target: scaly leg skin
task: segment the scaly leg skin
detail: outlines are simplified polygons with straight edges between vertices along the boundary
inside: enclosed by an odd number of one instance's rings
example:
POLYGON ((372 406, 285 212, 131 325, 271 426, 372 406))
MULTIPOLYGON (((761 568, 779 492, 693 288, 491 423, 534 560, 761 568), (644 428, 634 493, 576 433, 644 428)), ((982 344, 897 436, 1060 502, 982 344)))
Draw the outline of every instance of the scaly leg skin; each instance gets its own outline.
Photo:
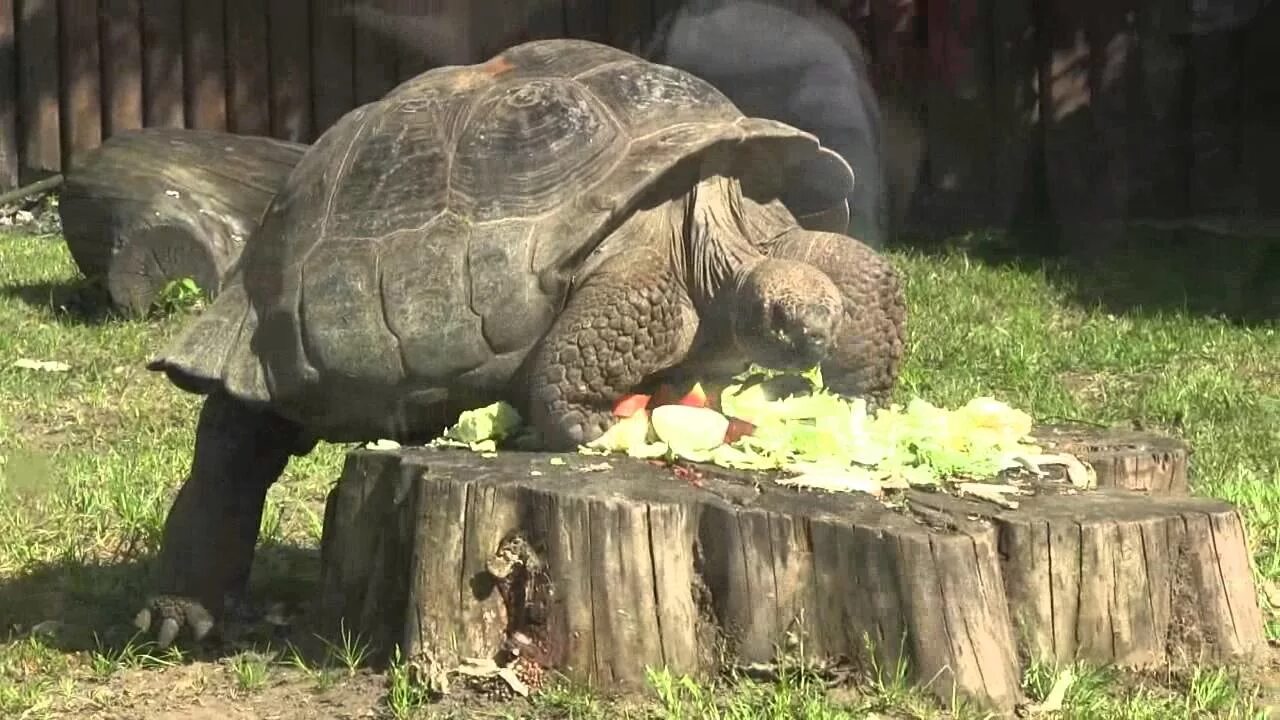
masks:
POLYGON ((649 375, 677 364, 688 352, 699 323, 691 301, 669 269, 669 261, 658 248, 643 247, 623 254, 602 265, 574 294, 536 351, 529 372, 530 416, 548 449, 567 450, 600 437, 615 421, 611 409, 616 399, 636 386, 649 375))
POLYGON ((888 402, 898 378, 905 345, 905 300, 899 275, 884 257, 863 243, 845 235, 795 229, 768 243, 767 251, 770 256, 807 262, 825 272, 840 290, 844 300, 845 315, 841 332, 830 360, 822 365, 823 382, 834 391, 848 396, 865 398, 872 407, 883 406, 888 402))
POLYGON ((155 630, 159 647, 166 648, 185 627, 198 641, 204 638, 226 612, 228 601, 237 602, 245 596, 267 490, 278 479, 292 454, 303 454, 311 448, 303 445, 301 428, 269 412, 252 409, 225 395, 218 392, 207 396, 199 417, 191 470, 166 518, 159 561, 158 594, 149 599, 134 621, 143 632, 155 630))

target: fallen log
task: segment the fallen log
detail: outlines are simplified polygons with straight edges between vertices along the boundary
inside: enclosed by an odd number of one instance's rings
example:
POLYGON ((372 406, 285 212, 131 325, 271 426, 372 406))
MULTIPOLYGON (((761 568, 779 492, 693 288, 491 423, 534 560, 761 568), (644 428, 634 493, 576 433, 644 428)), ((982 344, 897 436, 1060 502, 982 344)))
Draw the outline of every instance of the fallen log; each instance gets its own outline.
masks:
POLYGON ((535 676, 549 668, 601 688, 639 688, 651 666, 708 678, 733 663, 773 663, 780 652, 801 652, 812 660, 908 669, 909 676, 948 702, 954 694, 1005 710, 1022 701, 1019 677, 1028 659, 1082 660, 1150 668, 1203 659, 1241 660, 1263 648, 1262 624, 1239 515, 1230 505, 1214 500, 1105 488, 1083 492, 1054 477, 1020 479, 1033 491, 1013 510, 944 493, 911 491, 890 502, 864 494, 808 492, 781 486, 762 476, 704 467, 693 474, 623 457, 501 452, 489 458, 464 451, 404 448, 352 451, 328 500, 322 541, 321 622, 354 633, 384 653, 396 645, 405 656, 448 668, 471 656, 509 662, 535 676))
POLYGON ((265 137, 176 128, 149 128, 115 134, 68 171, 59 200, 59 211, 68 248, 82 273, 88 278, 103 281, 115 306, 136 313, 146 312, 169 282, 190 277, 212 298, 220 291, 226 272, 239 255, 245 239, 255 230, 266 208, 307 146, 265 137))

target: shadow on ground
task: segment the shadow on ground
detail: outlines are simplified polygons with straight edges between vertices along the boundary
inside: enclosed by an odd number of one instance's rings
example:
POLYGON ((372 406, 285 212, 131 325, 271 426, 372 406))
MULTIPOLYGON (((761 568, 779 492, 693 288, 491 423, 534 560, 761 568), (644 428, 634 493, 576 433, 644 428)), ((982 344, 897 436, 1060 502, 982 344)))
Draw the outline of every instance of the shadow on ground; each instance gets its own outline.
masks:
POLYGON ((942 239, 906 238, 895 247, 936 256, 958 249, 990 265, 1044 273, 1051 283, 1064 289, 1073 300, 1084 308, 1098 308, 1116 315, 1150 315, 1158 313, 1184 313, 1196 316, 1221 318, 1245 326, 1280 322, 1280 237, 1242 237, 1206 232, 1131 231, 1123 245, 1109 249, 1103 257, 1084 259, 1046 249, 1048 244, 1026 230, 1017 234, 975 233, 942 239))
POLYGON ((0 285, 0 296, 16 299, 39 311, 54 322, 70 325, 87 326, 100 326, 123 318, 113 309, 106 289, 100 284, 82 277, 71 280, 52 282, 40 282, 0 285))
MULTIPOLYGON (((32 634, 39 635, 47 646, 66 652, 94 651, 118 655, 125 647, 142 645, 152 639, 140 634, 132 621, 151 589, 154 556, 115 563, 93 564, 70 560, 38 566, 20 575, 0 580, 0 623, 4 639, 12 640, 32 634)), ((315 622, 309 611, 317 594, 320 561, 318 548, 266 543, 258 548, 252 582, 255 599, 281 608, 283 617, 291 621, 285 626, 260 621, 240 628, 229 624, 225 636, 194 646, 188 637, 178 642, 195 659, 210 660, 237 652, 248 647, 268 642, 281 648, 286 640, 296 645, 305 654, 319 654, 329 638, 317 637, 315 622)))

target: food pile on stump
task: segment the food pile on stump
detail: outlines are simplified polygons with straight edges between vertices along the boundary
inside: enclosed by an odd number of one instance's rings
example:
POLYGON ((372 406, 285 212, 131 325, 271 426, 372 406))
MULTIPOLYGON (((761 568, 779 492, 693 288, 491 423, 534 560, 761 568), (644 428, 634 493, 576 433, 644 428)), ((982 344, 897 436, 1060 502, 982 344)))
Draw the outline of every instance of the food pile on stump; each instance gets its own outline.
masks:
MULTIPOLYGON (((1018 505, 1010 497, 1031 492, 1018 477, 1046 477, 1043 466, 1064 465, 1067 479, 1080 490, 1096 486, 1094 471, 1069 452, 1046 453, 1031 437, 1034 419, 1028 414, 992 397, 978 396, 956 409, 940 407, 921 398, 872 410, 864 399, 844 397, 825 389, 819 368, 801 373, 785 373, 754 367, 725 384, 695 383, 685 389, 664 383, 651 393, 630 393, 616 402, 612 413, 619 419, 604 435, 578 449, 581 454, 621 454, 679 465, 706 464, 738 470, 763 471, 781 485, 810 489, 864 492, 881 498, 909 488, 932 488, 980 498, 1011 508, 1018 505)), ((502 448, 537 450, 540 446, 535 430, 525 425, 517 410, 503 401, 462 413, 457 423, 429 444, 434 447, 463 447, 486 455, 502 448)), ((368 447, 389 449, 398 445, 382 439, 368 447)))

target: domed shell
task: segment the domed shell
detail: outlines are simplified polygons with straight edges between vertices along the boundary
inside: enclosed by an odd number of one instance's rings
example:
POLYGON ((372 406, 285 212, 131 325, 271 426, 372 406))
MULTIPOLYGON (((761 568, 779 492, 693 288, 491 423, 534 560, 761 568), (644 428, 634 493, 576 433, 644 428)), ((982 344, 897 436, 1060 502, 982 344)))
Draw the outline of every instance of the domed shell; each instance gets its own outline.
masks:
MULTIPOLYGON (((570 276, 579 262, 626 217, 648 188, 689 159, 716 145, 737 145, 743 174, 776 183, 781 168, 822 153, 815 138, 782 123, 745 117, 722 94, 692 75, 594 42, 560 39, 519 44, 483 64, 432 69, 344 116, 309 149, 273 203, 239 261, 243 292, 222 293, 202 331, 192 328, 161 363, 180 384, 212 379, 243 399, 264 402, 336 439, 401 434, 427 406, 449 394, 483 398, 505 384, 563 306, 570 276)), ((830 181, 841 193, 853 179, 842 164, 830 181)))

